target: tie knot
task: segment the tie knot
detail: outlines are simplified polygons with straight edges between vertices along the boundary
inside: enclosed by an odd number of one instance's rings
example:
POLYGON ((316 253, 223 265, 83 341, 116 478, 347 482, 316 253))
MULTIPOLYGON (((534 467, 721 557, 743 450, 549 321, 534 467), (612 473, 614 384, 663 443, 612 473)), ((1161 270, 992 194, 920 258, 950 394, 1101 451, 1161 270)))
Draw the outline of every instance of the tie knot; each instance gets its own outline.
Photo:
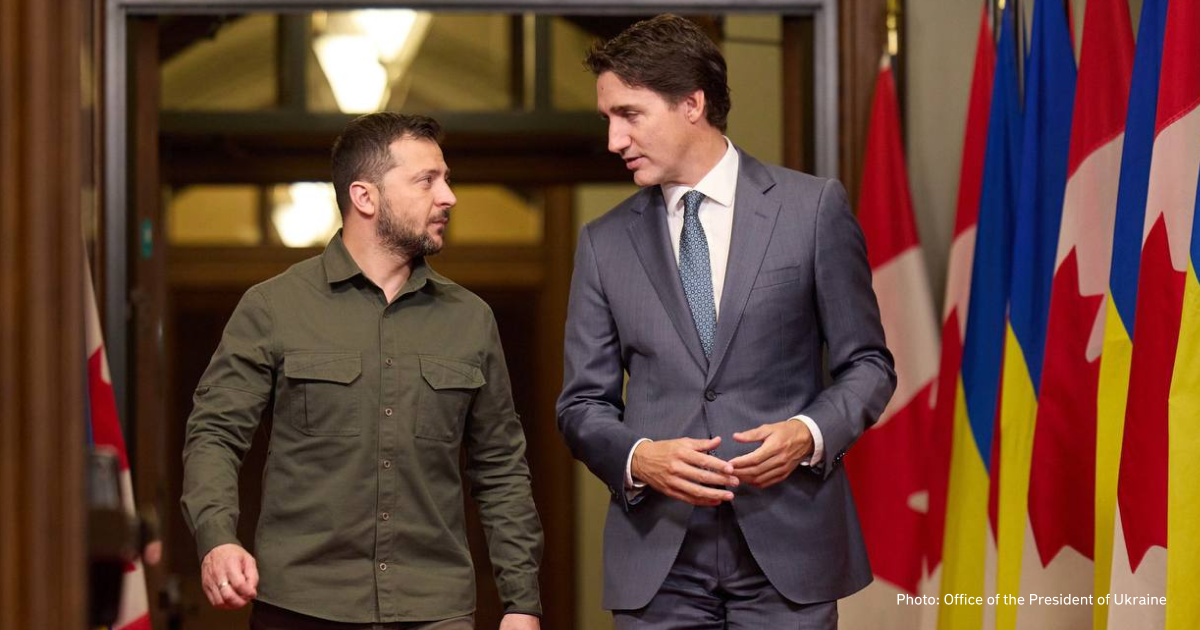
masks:
POLYGON ((685 207, 685 215, 688 214, 694 215, 698 213, 698 210, 705 195, 697 190, 690 190, 684 194, 683 199, 685 207))

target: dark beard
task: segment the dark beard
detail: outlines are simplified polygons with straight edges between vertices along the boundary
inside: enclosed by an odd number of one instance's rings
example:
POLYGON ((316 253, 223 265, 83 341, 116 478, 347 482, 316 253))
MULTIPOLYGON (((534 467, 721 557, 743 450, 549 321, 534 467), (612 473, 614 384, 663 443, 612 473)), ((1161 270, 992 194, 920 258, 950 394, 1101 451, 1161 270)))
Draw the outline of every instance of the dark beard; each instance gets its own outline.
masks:
MULTIPOLYGON (((425 230, 417 231, 406 225, 401 225, 397 223, 388 203, 383 199, 381 194, 379 217, 377 223, 376 234, 380 244, 392 253, 411 260, 440 253, 441 246, 425 230)), ((443 211, 444 218, 449 219, 449 211, 443 211)))

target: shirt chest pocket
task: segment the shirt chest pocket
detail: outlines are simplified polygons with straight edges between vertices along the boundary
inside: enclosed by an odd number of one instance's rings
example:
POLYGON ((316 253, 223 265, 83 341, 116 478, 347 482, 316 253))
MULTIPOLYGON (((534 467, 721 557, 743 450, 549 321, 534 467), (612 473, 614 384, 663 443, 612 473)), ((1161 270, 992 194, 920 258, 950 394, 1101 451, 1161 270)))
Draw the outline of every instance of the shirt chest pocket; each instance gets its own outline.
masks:
POLYGON ((293 352, 284 356, 284 373, 290 395, 285 403, 285 409, 291 423, 302 433, 312 436, 355 436, 361 433, 362 404, 361 384, 356 384, 361 375, 361 355, 356 352, 293 352))
POLYGON ((414 424, 414 436, 441 441, 454 442, 460 440, 468 409, 478 390, 486 383, 479 366, 468 362, 444 357, 421 355, 419 359, 422 382, 419 390, 417 414, 414 424))

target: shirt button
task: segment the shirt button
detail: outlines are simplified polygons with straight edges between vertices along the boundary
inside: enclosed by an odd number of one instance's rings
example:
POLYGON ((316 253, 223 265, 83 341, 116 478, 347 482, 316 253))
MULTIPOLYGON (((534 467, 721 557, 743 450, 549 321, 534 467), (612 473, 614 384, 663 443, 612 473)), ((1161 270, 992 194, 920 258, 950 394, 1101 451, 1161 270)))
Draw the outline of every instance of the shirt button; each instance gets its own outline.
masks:
POLYGON ((389 513, 385 512, 381 513, 381 519, 385 521, 389 521, 390 517, 389 513))
POLYGON ((707 390, 704 395, 705 399, 710 402, 714 401, 717 397, 717 394, 712 390, 707 390))
POLYGON ((390 417, 391 416, 393 415, 393 410, 390 408, 385 408, 384 412, 386 416, 390 417))
POLYGON ((390 469, 391 465, 392 465, 390 461, 391 460, 383 460, 382 464, 384 469, 390 469))
POLYGON ((380 571, 386 571, 388 567, 386 563, 385 563, 380 562, 379 567, 380 571))
POLYGON ((387 358, 385 361, 386 366, 390 367, 393 365, 393 361, 391 358, 387 358))

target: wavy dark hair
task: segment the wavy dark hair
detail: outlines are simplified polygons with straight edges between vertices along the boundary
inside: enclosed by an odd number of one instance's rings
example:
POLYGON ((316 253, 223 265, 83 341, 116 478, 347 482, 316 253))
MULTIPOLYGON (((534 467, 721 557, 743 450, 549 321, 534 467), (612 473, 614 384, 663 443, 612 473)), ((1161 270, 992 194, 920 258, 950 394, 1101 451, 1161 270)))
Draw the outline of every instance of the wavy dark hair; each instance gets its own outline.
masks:
POLYGON ((705 93, 705 113, 708 123, 724 133, 731 104, 726 61, 715 43, 694 22, 673 14, 664 14, 634 24, 612 39, 594 44, 583 63, 596 76, 611 71, 627 85, 649 89, 660 95, 673 106, 698 89, 705 93))

